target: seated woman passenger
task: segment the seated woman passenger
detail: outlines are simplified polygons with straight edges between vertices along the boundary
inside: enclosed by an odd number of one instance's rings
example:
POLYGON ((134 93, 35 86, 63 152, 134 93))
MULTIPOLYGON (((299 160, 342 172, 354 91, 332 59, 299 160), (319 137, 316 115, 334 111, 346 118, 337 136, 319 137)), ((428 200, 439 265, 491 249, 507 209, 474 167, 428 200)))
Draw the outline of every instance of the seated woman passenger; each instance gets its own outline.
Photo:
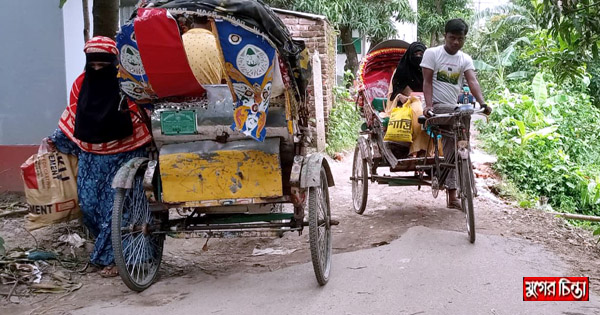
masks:
MULTIPOLYGON (((430 138, 421 128, 417 118, 423 114, 422 102, 423 82, 423 77, 420 65, 423 54, 426 49, 425 45, 419 42, 412 42, 398 64, 390 82, 388 94, 388 104, 386 112, 407 102, 409 98, 413 97, 411 104, 412 110, 412 141, 408 154, 414 156, 419 154, 424 155, 424 152, 428 150, 428 146, 430 138)), ((433 146, 429 150, 429 156, 433 151, 433 146)))
MULTIPOLYGON (((195 77, 200 84, 225 84, 227 75, 221 57, 221 53, 215 36, 212 31, 212 26, 208 17, 194 15, 192 16, 180 15, 177 20, 182 35, 182 39, 189 65, 195 77)), ((284 94, 284 85, 281 71, 277 61, 274 68, 273 79, 270 97, 274 98, 284 94)))
POLYGON ((182 39, 184 47, 190 67, 195 77, 200 84, 221 84, 224 77, 224 69, 216 39, 211 29, 211 25, 207 17, 203 16, 193 16, 191 17, 179 17, 178 20, 182 33, 182 39))

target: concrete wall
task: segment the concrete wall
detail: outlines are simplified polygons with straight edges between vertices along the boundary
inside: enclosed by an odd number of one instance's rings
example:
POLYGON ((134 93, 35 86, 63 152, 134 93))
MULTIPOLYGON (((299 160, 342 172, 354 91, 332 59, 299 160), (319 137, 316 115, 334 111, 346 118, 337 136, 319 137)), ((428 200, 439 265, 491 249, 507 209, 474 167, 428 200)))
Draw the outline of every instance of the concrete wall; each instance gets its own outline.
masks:
MULTIPOLYGON (((65 57, 66 81, 66 93, 69 94, 72 84, 81 73, 83 71, 85 64, 85 55, 83 52, 84 43, 83 28, 83 16, 82 1, 76 0, 68 0, 63 8, 64 43, 65 57)), ((90 12, 87 13, 90 19, 90 38, 93 33, 93 19, 90 12)), ((89 9, 91 12, 92 1, 89 1, 89 9)))
POLYGON ((0 54, 0 85, 2 89, 0 96, 0 145, 29 144, 39 143, 40 139, 54 130, 59 117, 66 104, 65 81, 65 49, 63 43, 63 26, 62 13, 56 1, 30 0, 21 1, 2 1, 0 8, 0 18, 1 40, 4 44, 0 54))
POLYGON ((58 119, 65 107, 67 99, 65 61, 64 28, 62 11, 58 7, 58 1, 36 0, 22 0, 18 1, 0 1, 0 40, 3 44, 0 54, 0 114, 0 191, 11 190, 22 190, 19 167, 26 157, 34 152, 41 139, 51 133, 57 126, 58 119))
POLYGON ((0 145, 29 144, 39 143, 40 139, 54 130, 60 115, 66 104, 65 55, 62 12, 58 7, 58 1, 32 0, 2 1, 0 8, 0 34, 3 48, 0 52, 0 84, 2 91, 0 95, 0 145))

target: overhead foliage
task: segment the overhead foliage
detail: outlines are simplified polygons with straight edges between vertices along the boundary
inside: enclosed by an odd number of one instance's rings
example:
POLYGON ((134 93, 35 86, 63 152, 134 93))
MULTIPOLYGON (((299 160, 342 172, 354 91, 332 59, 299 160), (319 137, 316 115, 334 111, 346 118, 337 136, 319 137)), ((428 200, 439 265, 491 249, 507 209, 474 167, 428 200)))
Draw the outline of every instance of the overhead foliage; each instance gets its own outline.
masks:
POLYGON ((265 2, 271 6, 298 11, 322 15, 326 16, 330 23, 337 28, 346 27, 350 27, 360 32, 370 38, 387 38, 396 35, 396 30, 393 24, 393 20, 408 22, 414 22, 416 17, 407 0, 294 0, 266 0, 265 2))
POLYGON ((418 20, 417 24, 418 28, 418 36, 420 41, 427 44, 431 47, 440 44, 443 36, 445 23, 449 20, 455 18, 462 18, 469 22, 474 15, 474 11, 470 6, 471 0, 418 0, 418 20))
POLYGON ((360 34, 372 40, 377 41, 392 37, 397 34, 393 21, 406 22, 414 22, 416 19, 416 14, 411 8, 407 0, 266 0, 265 2, 271 6, 286 9, 322 15, 326 16, 329 21, 340 33, 342 41, 342 45, 347 48, 346 51, 350 64, 345 67, 355 73, 358 67, 358 60, 354 49, 352 36, 351 34, 352 30, 358 30, 360 34))
MULTIPOLYGON (((564 84, 576 84, 580 80, 587 80, 588 75, 586 68, 592 59, 591 50, 584 47, 574 46, 561 37, 553 37, 551 31, 540 26, 542 19, 535 11, 514 3, 487 10, 479 15, 485 22, 474 28, 472 40, 467 42, 465 49, 471 53, 479 66, 478 69, 485 71, 495 70, 492 81, 489 76, 483 78, 483 85, 496 90, 502 90, 506 88, 505 79, 531 78, 531 74, 541 71, 553 75, 555 81, 564 84), (503 77, 503 71, 513 74, 503 77), (493 67, 486 67, 481 61, 485 62, 493 67), (501 64, 497 61, 501 59, 501 64)), ((600 81, 594 79, 595 83, 600 81)))
POLYGON ((547 0, 532 0, 536 13, 540 18, 541 26, 548 28, 552 36, 560 39, 572 47, 577 47, 581 50, 589 49, 597 59, 598 55, 598 46, 600 42, 600 1, 594 0, 567 1, 547 0))
POLYGON ((532 46, 528 53, 534 63, 540 65, 541 69, 553 74, 557 81, 561 82, 572 81, 578 81, 586 77, 586 61, 591 60, 591 55, 589 51, 582 47, 581 48, 573 47, 560 37, 555 39, 551 37, 547 30, 541 30, 532 35, 532 46))
POLYGON ((496 44, 501 51, 513 44, 515 39, 525 37, 538 29, 535 18, 531 11, 524 7, 514 4, 504 5, 488 9, 477 14, 474 19, 474 26, 469 37, 475 39, 467 42, 471 54, 476 58, 481 58, 480 53, 488 51, 494 51, 496 44), (484 20, 486 23, 479 23, 484 20))

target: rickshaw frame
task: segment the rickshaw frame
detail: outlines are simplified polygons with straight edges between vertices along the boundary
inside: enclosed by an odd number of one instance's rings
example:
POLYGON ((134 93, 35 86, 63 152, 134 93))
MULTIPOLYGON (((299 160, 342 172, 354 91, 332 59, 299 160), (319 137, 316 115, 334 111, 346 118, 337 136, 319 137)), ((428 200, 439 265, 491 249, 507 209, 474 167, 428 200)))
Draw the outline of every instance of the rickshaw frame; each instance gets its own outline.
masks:
MULTIPOLYGON (((113 182, 113 186, 116 190, 112 222, 112 243, 115 254, 115 261, 122 279, 129 288, 136 291, 142 291, 149 287, 156 279, 162 258, 163 243, 166 235, 172 236, 191 235, 209 238, 242 236, 247 237, 267 237, 280 236, 285 232, 295 231, 301 234, 305 226, 309 227, 310 248, 314 271, 319 285, 325 285, 329 279, 332 253, 331 226, 339 223, 331 218, 328 188, 334 185, 333 177, 327 160, 320 153, 308 154, 310 143, 307 100, 305 88, 302 83, 291 80, 291 88, 286 91, 293 99, 286 98, 285 106, 286 112, 294 112, 289 107, 295 101, 298 112, 291 114, 297 125, 288 135, 278 139, 277 153, 285 145, 294 150, 280 157, 283 187, 281 196, 267 197, 177 202, 162 202, 163 186, 159 165, 160 152, 154 136, 149 158, 134 158, 120 168, 113 182), (181 215, 176 219, 171 219, 174 208, 182 208, 192 213, 181 215), (294 213, 282 212, 274 205, 293 204, 294 213), (305 214, 308 210, 308 221, 305 214)), ((270 9, 260 2, 245 3, 239 0, 217 1, 185 1, 176 0, 164 2, 157 8, 180 14, 203 15, 212 18, 226 18, 233 23, 238 23, 246 30, 268 36, 255 27, 249 27, 221 10, 229 5, 233 13, 243 10, 256 12, 263 18, 273 19, 269 23, 279 26, 283 25, 270 9), (210 11, 211 6, 221 11, 210 11), (248 9, 240 5, 249 5, 248 9)), ((298 58, 276 47, 288 67, 298 58)), ((278 37, 268 43, 291 39, 286 30, 278 29, 278 37)), ((209 140, 219 145, 240 141, 217 137, 209 140)), ((148 127, 152 131, 151 118, 144 110, 139 110, 148 127)))

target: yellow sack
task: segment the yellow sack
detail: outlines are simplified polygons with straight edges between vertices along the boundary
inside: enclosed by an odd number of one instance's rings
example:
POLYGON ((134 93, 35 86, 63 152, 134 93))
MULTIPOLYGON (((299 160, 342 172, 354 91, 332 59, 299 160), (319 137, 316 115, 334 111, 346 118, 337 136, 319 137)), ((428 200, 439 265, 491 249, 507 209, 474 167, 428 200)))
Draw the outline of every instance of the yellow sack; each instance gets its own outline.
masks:
POLYGON ((412 115, 411 100, 409 99, 402 107, 398 107, 393 109, 390 116, 390 120, 387 129, 384 139, 384 141, 403 142, 412 142, 412 115))
POLYGON ((81 214, 78 203, 76 178, 78 161, 77 157, 57 152, 41 152, 31 156, 21 167, 22 175, 25 186, 25 193, 27 201, 29 205, 29 212, 25 218, 25 228, 30 231, 56 223, 65 222, 80 218, 81 214))

